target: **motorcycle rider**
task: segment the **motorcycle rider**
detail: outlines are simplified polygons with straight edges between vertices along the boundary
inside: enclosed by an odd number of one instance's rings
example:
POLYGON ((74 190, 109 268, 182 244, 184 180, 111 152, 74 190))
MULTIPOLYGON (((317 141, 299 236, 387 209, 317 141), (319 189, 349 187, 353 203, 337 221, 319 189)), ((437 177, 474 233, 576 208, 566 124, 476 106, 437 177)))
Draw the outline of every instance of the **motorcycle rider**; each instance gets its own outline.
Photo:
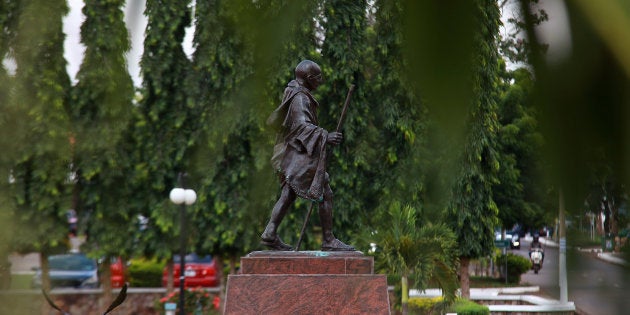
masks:
POLYGON ((529 255, 531 260, 531 258, 532 252, 537 249, 539 249, 542 255, 541 266, 544 260, 544 250, 542 244, 539 239, 539 235, 537 234, 535 234, 531 243, 530 246, 529 255))

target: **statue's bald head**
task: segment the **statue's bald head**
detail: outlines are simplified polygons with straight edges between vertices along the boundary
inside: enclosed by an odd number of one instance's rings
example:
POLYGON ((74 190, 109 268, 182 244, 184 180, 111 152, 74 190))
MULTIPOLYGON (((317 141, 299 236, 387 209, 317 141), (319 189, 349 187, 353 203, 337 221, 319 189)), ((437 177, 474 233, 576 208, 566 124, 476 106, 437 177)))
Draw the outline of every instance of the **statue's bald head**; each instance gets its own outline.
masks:
POLYGON ((321 73, 321 69, 318 64, 310 60, 303 60, 296 66, 295 71, 296 80, 302 85, 310 90, 314 90, 321 84, 322 78, 321 73))

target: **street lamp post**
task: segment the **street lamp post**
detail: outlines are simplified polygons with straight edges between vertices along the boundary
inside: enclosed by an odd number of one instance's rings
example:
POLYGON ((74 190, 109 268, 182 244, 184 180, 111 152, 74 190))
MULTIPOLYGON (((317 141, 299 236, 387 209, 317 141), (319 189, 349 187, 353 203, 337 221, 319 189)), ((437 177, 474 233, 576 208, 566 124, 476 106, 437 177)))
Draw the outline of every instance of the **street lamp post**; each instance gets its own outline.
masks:
MULTIPOLYGON (((170 200, 177 205, 181 205, 180 212, 180 273, 179 277, 180 281, 180 290, 179 294, 180 296, 179 303, 180 315, 185 315, 184 305, 185 305, 184 287, 185 281, 185 267, 186 245, 185 225, 186 213, 186 205, 192 205, 196 200, 197 196, 195 191, 191 189, 177 188, 173 188, 170 192, 170 200)), ((179 173, 178 180, 180 186, 184 188, 183 178, 185 174, 179 173)))

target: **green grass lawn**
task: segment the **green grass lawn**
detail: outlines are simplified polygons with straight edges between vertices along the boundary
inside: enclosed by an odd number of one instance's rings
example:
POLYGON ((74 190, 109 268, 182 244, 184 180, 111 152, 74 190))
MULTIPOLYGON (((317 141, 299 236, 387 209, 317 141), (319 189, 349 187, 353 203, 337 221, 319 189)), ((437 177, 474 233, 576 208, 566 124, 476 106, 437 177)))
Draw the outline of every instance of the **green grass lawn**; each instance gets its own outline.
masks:
POLYGON ((495 288, 510 287, 521 286, 513 283, 506 283, 504 278, 481 277, 475 276, 470 276, 470 288, 495 288))
POLYGON ((580 247, 602 247, 602 236, 598 235, 591 239, 590 233, 586 231, 582 231, 575 229, 567 229, 567 239, 571 246, 580 247))
POLYGON ((16 290, 31 289, 31 280, 33 277, 33 275, 27 274, 12 274, 11 277, 11 285, 10 289, 12 290, 16 290))

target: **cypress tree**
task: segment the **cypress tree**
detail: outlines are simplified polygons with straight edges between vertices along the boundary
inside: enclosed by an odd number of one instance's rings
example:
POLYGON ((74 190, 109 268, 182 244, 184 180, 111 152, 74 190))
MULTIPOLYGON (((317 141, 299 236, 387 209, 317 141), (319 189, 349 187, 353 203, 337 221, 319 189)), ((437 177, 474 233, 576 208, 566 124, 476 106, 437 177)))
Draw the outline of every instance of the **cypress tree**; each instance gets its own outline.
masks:
MULTIPOLYGON (((70 81, 66 71, 66 62, 63 56, 63 44, 62 17, 69 12, 65 1, 53 1, 44 0, 21 3, 14 45, 14 56, 17 67, 15 78, 15 93, 10 101, 18 117, 25 119, 23 134, 14 140, 18 141, 15 164, 11 167, 13 180, 10 186, 14 209, 18 214, 16 232, 13 236, 13 243, 19 252, 29 252, 36 251, 41 253, 40 265, 45 272, 48 267, 47 256, 62 245, 67 233, 67 224, 64 219, 68 204, 67 198, 70 187, 68 183, 68 173, 70 162, 69 121, 67 113, 67 96, 70 86, 70 81)), ((43 278, 44 290, 49 288, 48 278, 43 278)))
POLYGON ((73 90, 70 106, 73 122, 74 153, 73 162, 76 184, 73 194, 73 207, 81 217, 87 217, 89 228, 86 249, 95 257, 106 257, 102 278, 107 301, 111 299, 111 286, 109 274, 109 257, 129 256, 133 240, 129 236, 135 229, 133 217, 126 206, 126 201, 133 199, 126 195, 128 167, 126 154, 121 154, 121 141, 128 130, 132 107, 133 83, 127 69, 124 54, 131 48, 122 10, 123 0, 105 2, 96 0, 87 0, 82 12, 86 18, 81 27, 81 40, 86 48, 83 61, 77 76, 78 81, 73 90))
POLYGON ((175 242, 180 232, 178 213, 168 199, 169 191, 177 185, 178 173, 187 171, 186 155, 190 145, 196 118, 192 109, 195 105, 189 103, 188 94, 189 88, 187 81, 190 63, 183 50, 182 44, 186 27, 190 25, 191 17, 188 1, 178 1, 166 3, 162 1, 150 0, 146 4, 145 14, 148 18, 141 67, 143 82, 141 90, 142 98, 138 103, 134 117, 133 139, 130 154, 133 167, 130 180, 133 186, 130 192, 137 199, 130 206, 135 212, 151 219, 150 228, 141 235, 139 241, 140 251, 147 256, 156 255, 161 258, 170 258, 174 250, 178 247, 175 242))
POLYGON ((460 172, 456 179, 447 215, 448 222, 456 233, 460 251, 460 280, 463 297, 469 297, 469 286, 468 263, 472 259, 489 255, 494 247, 494 229, 497 225, 497 208, 493 199, 492 188, 497 182, 497 173, 499 166, 497 147, 498 120, 497 115, 497 87, 498 55, 495 37, 498 33, 499 13, 496 1, 480 0, 475 3, 473 14, 476 20, 476 27, 474 31, 474 48, 472 80, 472 101, 468 123, 468 130, 463 149, 460 172))

